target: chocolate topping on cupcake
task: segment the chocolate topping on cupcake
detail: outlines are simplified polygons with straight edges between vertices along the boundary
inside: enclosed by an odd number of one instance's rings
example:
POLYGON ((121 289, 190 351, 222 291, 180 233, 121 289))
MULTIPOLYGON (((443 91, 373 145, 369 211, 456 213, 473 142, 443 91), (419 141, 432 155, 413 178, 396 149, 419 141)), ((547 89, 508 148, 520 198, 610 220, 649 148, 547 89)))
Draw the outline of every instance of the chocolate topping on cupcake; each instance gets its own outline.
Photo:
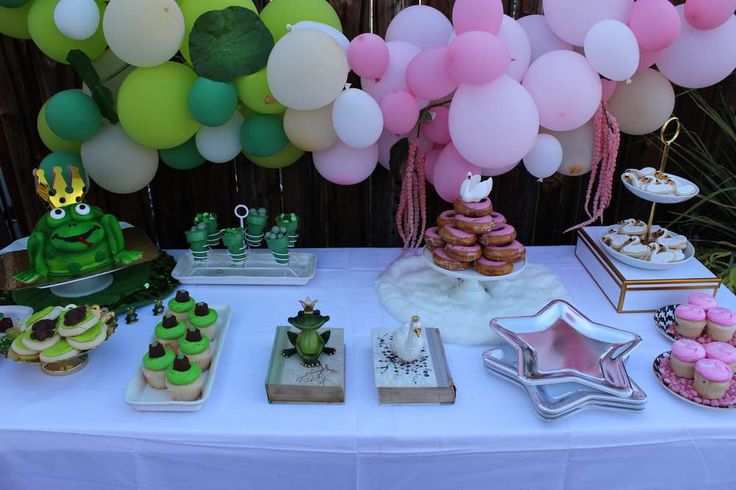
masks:
POLYGON ((34 340, 41 341, 45 340, 54 336, 55 321, 48 319, 43 319, 33 324, 31 328, 30 338, 34 340))
POLYGON ((186 290, 178 290, 176 294, 175 301, 180 303, 184 303, 189 301, 190 300, 190 296, 188 291, 186 290))
POLYGON ((197 328, 189 328, 186 333, 186 340, 192 342, 197 342, 202 340, 202 335, 199 329, 197 328))
POLYGON ((163 317, 162 322, 162 326, 165 328, 172 328, 178 325, 178 321, 176 317, 172 315, 168 314, 163 317))
POLYGON ((200 302, 195 305, 195 307, 194 312, 196 316, 206 316, 209 312, 209 308, 206 302, 200 302))
POLYGON ((83 321, 86 315, 86 306, 78 306, 67 311, 64 316, 64 325, 69 326, 77 325, 83 321))
POLYGON ((148 356, 153 359, 163 357, 165 354, 165 350, 162 344, 158 342, 154 342, 149 345, 148 352, 148 356))
POLYGON ((191 367, 190 360, 185 356, 179 353, 175 359, 173 363, 173 369, 176 371, 183 372, 188 371, 191 367))
POLYGON ((0 333, 4 333, 8 330, 13 327, 13 322, 11 318, 9 317, 4 317, 0 319, 0 333))

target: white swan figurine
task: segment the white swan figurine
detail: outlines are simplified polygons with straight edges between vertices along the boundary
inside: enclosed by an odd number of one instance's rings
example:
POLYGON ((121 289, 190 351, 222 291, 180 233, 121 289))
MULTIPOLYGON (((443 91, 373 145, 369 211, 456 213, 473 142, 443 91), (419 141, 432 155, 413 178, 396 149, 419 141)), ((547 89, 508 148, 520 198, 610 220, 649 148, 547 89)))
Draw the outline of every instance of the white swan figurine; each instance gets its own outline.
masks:
POLYGON ((410 362, 416 360, 420 355, 423 347, 421 322, 418 316, 412 316, 410 324, 405 324, 393 332, 393 336, 391 346, 392 351, 404 362, 410 362))
POLYGON ((461 185, 460 192, 460 196, 463 202, 479 202, 490 195, 493 185, 493 179, 489 177, 486 181, 481 181, 481 175, 473 175, 469 171, 466 178, 461 185))

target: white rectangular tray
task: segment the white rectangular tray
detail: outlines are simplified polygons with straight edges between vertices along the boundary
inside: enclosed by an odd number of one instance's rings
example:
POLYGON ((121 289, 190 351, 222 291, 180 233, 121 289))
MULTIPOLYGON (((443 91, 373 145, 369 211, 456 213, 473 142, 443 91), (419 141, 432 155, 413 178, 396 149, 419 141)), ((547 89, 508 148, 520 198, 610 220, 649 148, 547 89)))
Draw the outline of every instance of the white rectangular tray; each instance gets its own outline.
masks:
POLYGON ((244 265, 238 266, 232 264, 227 250, 217 249, 209 252, 208 259, 200 263, 194 263, 191 253, 187 252, 180 256, 176 266, 172 272, 172 276, 183 284, 251 285, 305 285, 314 277, 316 268, 316 256, 310 253, 290 252, 290 259, 288 264, 277 264, 270 251, 249 251, 244 265))
POLYGON ((178 401, 172 400, 166 389, 155 389, 148 385, 140 367, 136 371, 126 387, 125 401, 139 411, 198 411, 209 397, 215 379, 217 368, 219 364, 221 351, 230 321, 231 310, 229 305, 219 305, 215 304, 209 306, 218 312, 217 329, 217 336, 212 345, 214 352, 210 368, 202 374, 204 379, 203 394, 199 399, 192 401, 178 401))

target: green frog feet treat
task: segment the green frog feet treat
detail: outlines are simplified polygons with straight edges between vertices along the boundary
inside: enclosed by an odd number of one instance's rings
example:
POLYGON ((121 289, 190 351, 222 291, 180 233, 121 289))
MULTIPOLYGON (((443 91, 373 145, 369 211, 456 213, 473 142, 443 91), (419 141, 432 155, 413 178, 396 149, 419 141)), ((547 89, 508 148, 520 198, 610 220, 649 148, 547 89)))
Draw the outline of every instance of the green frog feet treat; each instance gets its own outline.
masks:
POLYGON ((149 345, 148 352, 144 355, 142 372, 148 384, 154 388, 159 389, 166 389, 166 384, 167 370, 172 366, 175 356, 173 351, 166 348, 160 342, 154 342, 149 345))
POLYGON ((179 352, 187 356, 189 360, 199 366, 203 371, 209 369, 213 354, 208 336, 202 334, 199 328, 190 327, 187 331, 184 337, 179 339, 179 352))
POLYGON ((285 229, 289 240, 289 247, 295 247, 298 237, 298 228, 299 220, 298 216, 294 213, 283 213, 278 215, 276 219, 276 225, 280 227, 285 229))
POLYGON ((47 319, 43 319, 33 324, 28 332, 28 335, 23 339, 23 343, 27 349, 29 349, 40 352, 52 346, 62 338, 56 333, 56 321, 47 319))
POLYGON ((212 212, 203 212, 197 214, 194 219, 195 226, 204 225, 207 235, 207 242, 210 248, 217 246, 220 240, 220 232, 216 213, 212 212))
POLYGON ((266 227, 268 222, 268 211, 264 208, 259 208, 257 209, 250 210, 246 219, 246 232, 245 236, 248 244, 251 247, 257 247, 261 245, 266 227))
POLYGON ((59 318, 58 334, 64 337, 71 337, 80 335, 95 326, 100 320, 100 311, 84 306, 69 305, 62 313, 59 318))
POLYGON ((168 309, 167 313, 176 317, 180 322, 185 322, 189 313, 195 308, 195 300, 190 295, 188 290, 177 290, 175 298, 168 302, 168 309))
POLYGON ((227 249, 231 260, 234 264, 239 265, 244 264, 247 255, 246 246, 244 239, 244 229, 237 227, 232 228, 223 229, 222 238, 223 243, 227 249))
POLYGON ((200 397, 202 393, 203 384, 202 371, 198 365, 191 362, 185 355, 179 354, 175 358, 171 366, 167 369, 166 382, 166 388, 174 400, 181 401, 193 401, 200 397))
POLYGON ((178 340, 185 334, 186 326, 174 316, 170 314, 166 314, 159 323, 155 326, 155 335, 159 342, 176 353, 178 353, 178 340))
POLYGON ((33 283, 42 278, 65 278, 83 275, 113 264, 129 264, 136 261, 142 257, 142 252, 126 250, 124 236, 117 218, 111 214, 106 214, 99 208, 81 202, 88 190, 77 166, 69 166, 71 182, 67 182, 61 166, 53 167, 54 177, 50 186, 43 169, 34 170, 38 195, 53 208, 41 217, 28 239, 27 250, 29 265, 27 269, 13 276, 19 281, 25 283, 33 283))
POLYGON ((275 259, 278 264, 288 264, 289 260, 289 239, 286 233, 286 228, 277 226, 274 226, 270 231, 266 233, 266 241, 275 259))
POLYGON ((54 344, 54 345, 42 351, 39 356, 41 363, 49 363, 62 361, 79 356, 81 352, 73 347, 64 339, 62 339, 54 344))
POLYGON ((193 226, 190 230, 185 230, 185 236, 190 248, 190 251, 195 261, 203 261, 207 259, 209 251, 208 238, 207 231, 204 224, 203 224, 193 226))
POLYGON ((214 340, 217 334, 216 327, 218 316, 217 312, 213 309, 209 308, 208 304, 204 302, 196 303, 194 310, 188 316, 188 322, 190 326, 197 328, 201 331, 202 335, 206 335, 210 340, 214 340))

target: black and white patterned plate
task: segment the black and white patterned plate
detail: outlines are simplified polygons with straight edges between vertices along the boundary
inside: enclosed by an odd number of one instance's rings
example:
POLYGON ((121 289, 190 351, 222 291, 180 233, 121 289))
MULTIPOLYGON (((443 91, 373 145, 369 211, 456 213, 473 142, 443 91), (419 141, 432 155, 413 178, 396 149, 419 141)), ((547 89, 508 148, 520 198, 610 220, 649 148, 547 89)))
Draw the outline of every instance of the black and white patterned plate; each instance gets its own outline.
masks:
POLYGON ((675 324, 675 309, 680 305, 667 305, 657 310, 654 315, 654 322, 658 331, 673 342, 677 340, 677 337, 670 331, 670 327, 675 324))
POLYGON ((732 410, 736 409, 736 403, 730 405, 712 406, 697 402, 672 389, 665 380, 665 374, 663 371, 662 363, 665 359, 669 359, 671 352, 667 351, 656 357, 653 362, 653 369, 655 377, 659 383, 665 390, 684 401, 688 403, 702 408, 706 408, 716 410, 732 410))

